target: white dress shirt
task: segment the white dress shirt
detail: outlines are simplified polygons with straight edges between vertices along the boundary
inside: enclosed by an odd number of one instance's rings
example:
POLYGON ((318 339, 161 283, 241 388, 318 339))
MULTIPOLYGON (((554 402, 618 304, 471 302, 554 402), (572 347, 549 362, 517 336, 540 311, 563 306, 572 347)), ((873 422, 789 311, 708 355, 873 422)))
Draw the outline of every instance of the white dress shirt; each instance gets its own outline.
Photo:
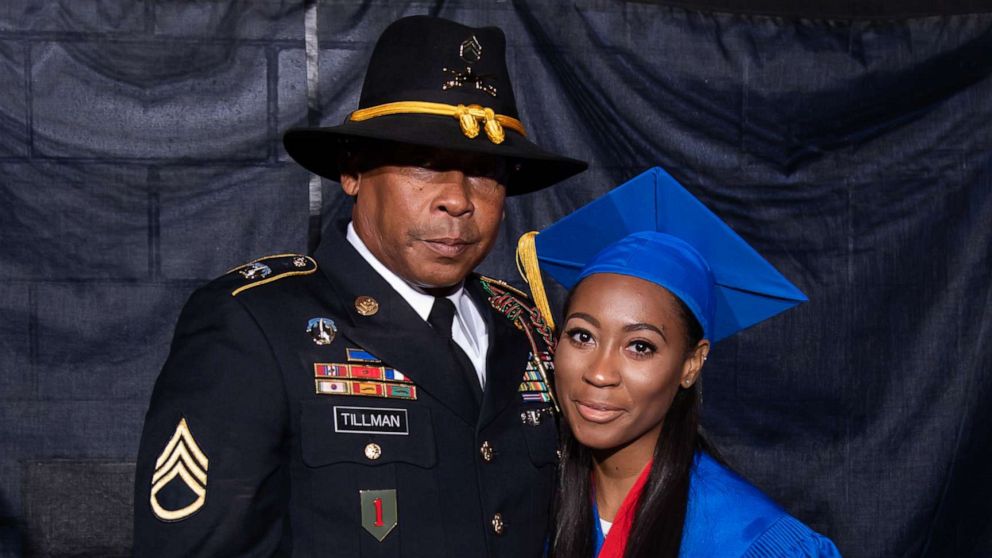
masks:
MULTIPOLYGON (((489 342, 486 324, 479 311, 462 285, 453 293, 446 297, 454 304, 456 311, 452 325, 452 339, 462 348, 475 368, 481 386, 485 387, 486 373, 486 358, 489 342)), ((346 238, 362 257, 412 308, 426 323, 434 302, 435 297, 412 285, 391 271, 375 257, 354 230, 353 224, 348 222, 346 238)))

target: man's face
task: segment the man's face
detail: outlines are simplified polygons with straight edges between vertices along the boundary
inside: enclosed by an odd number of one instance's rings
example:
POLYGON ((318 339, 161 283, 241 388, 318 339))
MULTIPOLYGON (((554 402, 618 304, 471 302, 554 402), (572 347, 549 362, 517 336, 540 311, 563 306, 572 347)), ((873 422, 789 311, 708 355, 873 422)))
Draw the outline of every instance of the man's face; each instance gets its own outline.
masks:
POLYGON ((502 218, 505 195, 505 162, 502 158, 415 147, 401 147, 384 154, 372 154, 376 162, 341 174, 343 191, 356 197, 352 218, 356 232, 376 258, 392 271, 409 282, 427 289, 446 288, 461 282, 487 254, 495 241, 502 218))

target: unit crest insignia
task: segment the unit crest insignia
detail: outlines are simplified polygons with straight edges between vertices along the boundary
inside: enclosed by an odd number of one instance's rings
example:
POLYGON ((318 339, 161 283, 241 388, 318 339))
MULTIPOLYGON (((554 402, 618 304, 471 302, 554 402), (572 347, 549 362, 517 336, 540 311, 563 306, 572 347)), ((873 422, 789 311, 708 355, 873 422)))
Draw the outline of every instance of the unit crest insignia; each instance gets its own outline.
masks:
POLYGON ((205 503, 207 479, 208 459, 196 443, 186 421, 183 417, 178 424, 175 432, 163 451, 156 460, 155 469, 151 480, 152 486, 150 497, 150 504, 156 517, 164 521, 178 521, 188 517, 200 509, 205 503), (195 495, 195 500, 184 506, 177 506, 162 503, 159 496, 161 491, 173 481, 181 483, 195 495))
POLYGON ((331 319, 323 317, 316 317, 308 320, 306 331, 311 337, 315 344, 320 345, 328 345, 332 343, 336 335, 337 331, 336 325, 331 319))

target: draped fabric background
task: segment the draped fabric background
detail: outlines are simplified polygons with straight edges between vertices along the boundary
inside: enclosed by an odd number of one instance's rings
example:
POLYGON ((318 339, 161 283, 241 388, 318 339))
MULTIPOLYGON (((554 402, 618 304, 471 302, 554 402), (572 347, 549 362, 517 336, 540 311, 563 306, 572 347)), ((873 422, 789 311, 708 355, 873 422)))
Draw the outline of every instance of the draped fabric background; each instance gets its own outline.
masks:
MULTIPOLYGON (((992 556, 992 348, 992 194, 992 13, 849 18, 742 14, 667 5, 617 1, 471 2, 310 1, 320 60, 308 90, 303 0, 257 2, 121 0, 70 1, 10 0, 0 13, 0 556, 117 556, 129 552, 133 467, 143 415, 181 305, 194 287, 244 261, 270 253, 306 250, 309 175, 286 158, 279 132, 309 122, 337 123, 355 106, 370 47, 385 25, 404 14, 433 13, 472 25, 497 24, 508 33, 508 57, 523 118, 536 142, 591 162, 590 171, 544 192, 509 200, 501 239, 482 271, 517 280, 511 252, 520 232, 540 228, 652 165, 662 165, 734 227, 809 296, 811 302, 716 346, 705 374, 705 426, 735 467, 794 514, 834 539, 846 556, 992 556)), ((349 207, 334 183, 323 183, 326 215, 345 216, 349 207)))

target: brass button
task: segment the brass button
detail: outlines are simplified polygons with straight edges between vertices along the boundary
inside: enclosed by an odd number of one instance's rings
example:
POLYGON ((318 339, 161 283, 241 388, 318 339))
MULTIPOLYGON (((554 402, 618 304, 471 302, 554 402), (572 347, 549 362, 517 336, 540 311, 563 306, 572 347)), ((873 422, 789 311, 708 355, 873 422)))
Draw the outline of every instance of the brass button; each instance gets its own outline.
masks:
POLYGON ((480 449, 480 453, 483 460, 487 462, 491 462, 494 458, 494 450, 492 446, 488 441, 484 441, 480 449))
POLYGON ((492 526, 494 534, 498 535, 502 535, 504 533, 505 527, 501 513, 496 513, 493 517, 491 521, 492 526))
POLYGON ((376 460, 380 458, 382 452, 381 448, 378 444, 374 443, 370 443, 364 447, 364 452, 365 456, 370 460, 376 460))

